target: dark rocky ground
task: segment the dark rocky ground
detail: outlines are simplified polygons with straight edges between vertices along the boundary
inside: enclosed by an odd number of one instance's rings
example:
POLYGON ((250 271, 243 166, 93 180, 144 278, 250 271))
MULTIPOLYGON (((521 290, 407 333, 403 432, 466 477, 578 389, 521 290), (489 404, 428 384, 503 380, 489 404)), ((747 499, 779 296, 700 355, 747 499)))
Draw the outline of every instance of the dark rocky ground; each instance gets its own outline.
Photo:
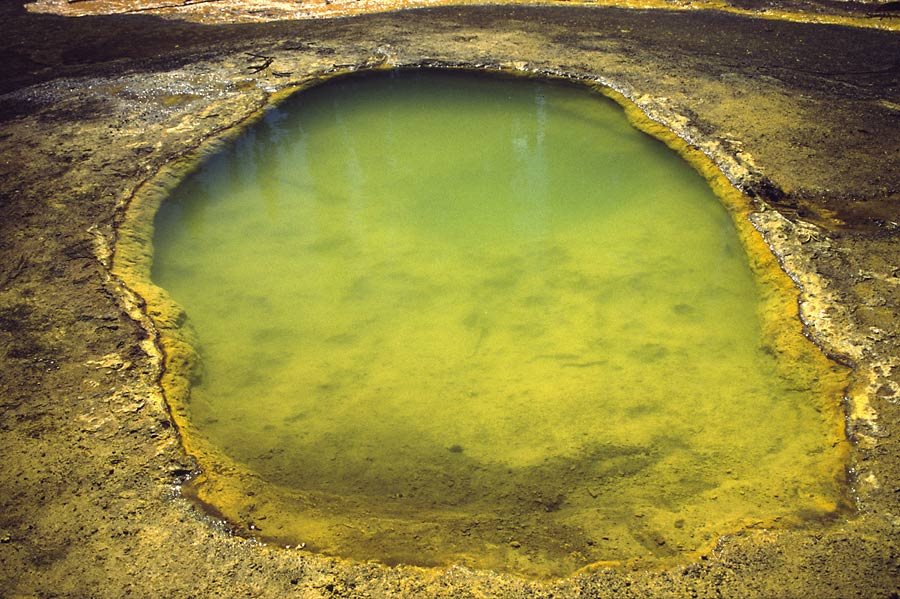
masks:
POLYGON ((16 2, 4 0, 0 6, 0 387, 0 591, 2 597, 463 597, 900 597, 900 350, 900 89, 900 37, 892 32, 752 19, 711 12, 671 12, 569 7, 496 7, 442 8, 322 21, 206 26, 141 16, 67 18, 25 14, 16 2), (386 64, 501 68, 598 80, 613 86, 662 123, 703 150, 765 210, 751 217, 802 290, 799 307, 809 334, 827 353, 855 367, 854 383, 847 393, 848 433, 855 447, 849 477, 857 511, 850 517, 789 530, 750 530, 726 537, 702 560, 665 568, 617 567, 543 583, 461 568, 425 569, 354 563, 265 546, 237 536, 179 495, 179 485, 195 466, 182 449, 156 386, 160 368, 139 306, 110 272, 110 254, 126 207, 137 189, 164 165, 227 131, 263 107, 278 90, 328 73, 386 64), (247 52, 272 58, 270 67, 252 72, 261 61, 247 52))

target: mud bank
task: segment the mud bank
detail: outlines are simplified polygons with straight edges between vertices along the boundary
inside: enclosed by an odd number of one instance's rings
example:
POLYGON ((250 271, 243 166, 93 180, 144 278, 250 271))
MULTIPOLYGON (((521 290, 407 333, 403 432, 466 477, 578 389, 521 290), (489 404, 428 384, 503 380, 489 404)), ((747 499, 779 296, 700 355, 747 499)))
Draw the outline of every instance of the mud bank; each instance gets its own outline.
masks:
POLYGON ((900 294, 900 173, 898 64, 900 41, 893 32, 753 19, 714 12, 678 12, 568 7, 447 7, 329 20, 217 26, 181 23, 145 16, 67 18, 27 14, 12 2, 0 7, 6 28, 0 111, 0 356, 0 586, 8 597, 237 596, 283 597, 478 596, 503 597, 604 596, 891 597, 899 593, 900 455, 895 428, 900 420, 900 382, 898 341, 900 294), (755 202, 750 218, 799 287, 799 317, 824 352, 856 369, 845 403, 853 466, 848 473, 855 510, 851 516, 800 528, 752 529, 726 536, 702 559, 665 568, 648 568, 639 560, 621 567, 599 567, 560 581, 540 582, 459 567, 428 569, 349 562, 261 544, 240 536, 181 496, 180 487, 196 468, 183 450, 159 390, 160 358, 141 297, 126 289, 110 271, 120 223, 135 193, 151 193, 146 182, 162 171, 178 176, 173 164, 249 120, 284 91, 336 72, 400 66, 456 67, 568 77, 607 84, 709 157, 755 202))

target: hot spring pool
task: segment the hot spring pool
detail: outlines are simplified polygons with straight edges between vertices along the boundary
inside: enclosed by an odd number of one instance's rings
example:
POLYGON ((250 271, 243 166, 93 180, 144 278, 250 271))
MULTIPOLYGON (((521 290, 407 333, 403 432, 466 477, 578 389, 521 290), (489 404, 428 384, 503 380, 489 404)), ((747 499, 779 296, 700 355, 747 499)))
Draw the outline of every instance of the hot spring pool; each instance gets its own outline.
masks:
POLYGON ((196 493, 217 512, 264 540, 343 557, 418 565, 462 564, 538 576, 560 576, 597 561, 677 559, 708 547, 718 536, 748 526, 785 526, 828 517, 842 506, 844 459, 840 406, 845 374, 798 334, 791 361, 766 332, 761 293, 731 218, 700 175, 662 143, 631 128, 617 104, 585 89, 555 83, 430 72, 401 72, 337 80, 293 96, 187 177, 157 213, 152 278, 186 311, 204 370, 182 405, 203 474, 196 493))

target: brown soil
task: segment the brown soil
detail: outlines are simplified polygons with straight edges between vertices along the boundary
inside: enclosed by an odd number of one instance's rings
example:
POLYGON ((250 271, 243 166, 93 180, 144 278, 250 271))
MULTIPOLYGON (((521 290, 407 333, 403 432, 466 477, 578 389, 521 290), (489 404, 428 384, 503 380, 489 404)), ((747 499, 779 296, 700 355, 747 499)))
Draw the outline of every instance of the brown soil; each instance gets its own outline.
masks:
POLYGON ((900 447, 895 429, 900 421, 900 134, 900 37, 890 31, 766 20, 713 11, 675 11, 566 6, 446 7, 327 20, 228 25, 193 24, 143 15, 70 18, 29 13, 9 0, 0 5, 2 63, 0 67, 0 501, 0 595, 7 597, 383 597, 575 597, 900 597, 900 447), (461 67, 560 76, 608 83, 645 112, 712 157, 735 184, 757 199, 751 218, 801 289, 799 311, 809 335, 829 354, 856 369, 845 404, 853 461, 848 477, 857 510, 848 517, 798 528, 749 530, 723 538, 703 559, 662 569, 641 564, 593 569, 560 581, 540 582, 457 567, 428 569, 344 561, 262 544, 233 534, 229 525, 200 510, 179 491, 196 466, 184 452, 159 391, 159 364, 152 329, 136 298, 111 273, 111 253, 129 199, 159 170, 246 120, 285 90, 331 73, 387 66, 461 67))

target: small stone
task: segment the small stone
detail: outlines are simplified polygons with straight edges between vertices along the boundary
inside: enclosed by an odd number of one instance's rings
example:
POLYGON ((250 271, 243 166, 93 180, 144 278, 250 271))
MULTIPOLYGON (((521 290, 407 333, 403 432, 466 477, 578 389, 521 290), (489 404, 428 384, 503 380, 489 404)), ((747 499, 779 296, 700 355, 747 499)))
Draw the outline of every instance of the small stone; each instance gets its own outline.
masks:
POLYGON ((517 549, 521 547, 521 543, 515 540, 513 540, 509 542, 509 546, 515 549, 517 549))

